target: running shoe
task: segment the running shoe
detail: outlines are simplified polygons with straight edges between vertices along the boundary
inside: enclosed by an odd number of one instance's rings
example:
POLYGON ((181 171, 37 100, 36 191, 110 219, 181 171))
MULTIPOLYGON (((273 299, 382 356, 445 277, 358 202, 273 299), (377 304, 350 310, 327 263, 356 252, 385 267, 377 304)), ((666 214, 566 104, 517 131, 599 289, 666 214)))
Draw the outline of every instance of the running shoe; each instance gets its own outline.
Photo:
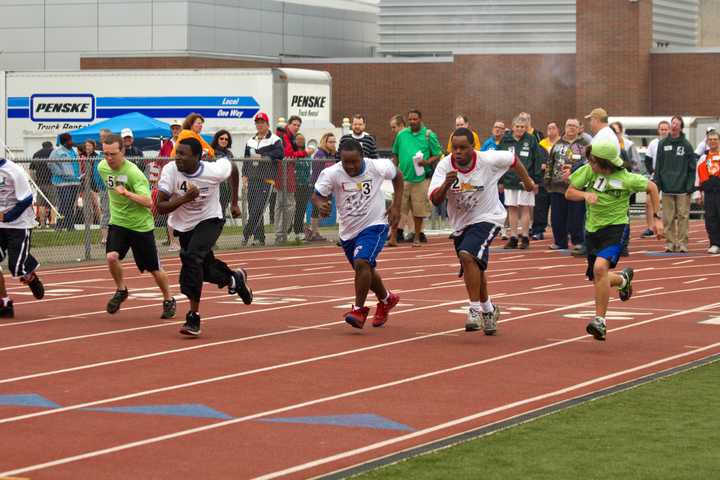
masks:
POLYGON ((571 255, 574 257, 587 257, 587 250, 585 246, 583 245, 575 245, 571 251, 571 255))
POLYGON ((514 249, 518 248, 518 241, 517 237, 512 236, 514 237, 510 237, 506 244, 503 247, 503 249, 514 249))
POLYGON ((201 332, 200 325, 201 323, 200 316, 197 312, 189 311, 186 315, 186 320, 185 324, 181 327, 180 332, 182 334, 195 337, 199 336, 201 332))
POLYGON ((0 307, 0 318, 14 318, 14 311, 13 302, 14 301, 10 300, 5 304, 1 306, 0 307))
POLYGON ((532 239, 537 241, 542 240, 544 240, 544 233, 542 232, 538 233, 536 233, 531 235, 532 239))
POLYGON ((378 302, 375 313, 374 318, 372 323, 373 327, 380 327, 384 325, 387 321, 389 316, 389 312, 399 303, 400 297, 393 293, 389 293, 389 296, 386 303, 381 302, 383 301, 378 302))
POLYGON ((715 255, 720 253, 720 246, 714 245, 712 245, 712 246, 708 248, 707 253, 715 255))
POLYGON ((482 313, 483 326, 483 330, 486 335, 491 336, 496 334, 497 330, 497 322, 500 316, 500 311, 499 306, 493 305, 493 312, 482 313))
POLYGON ((422 243, 428 243, 428 240, 426 234, 423 232, 422 231, 419 235, 419 241, 422 243))
POLYGON ((624 268, 620 274, 620 276, 624 278, 625 282, 625 286, 619 289, 619 297, 621 301, 626 301, 630 299, 632 295, 633 291, 632 287, 632 283, 634 272, 633 267, 624 268))
POLYGON ((163 301, 163 311, 161 315, 161 319, 170 319, 175 317, 176 313, 176 301, 173 296, 173 298, 163 301))
POLYGON ((530 238, 526 236, 521 236, 520 239, 520 244, 518 248, 521 249, 528 249, 530 244, 530 238))
POLYGON ((480 330, 483 326, 483 321, 482 312, 469 307, 465 328, 465 332, 470 332, 480 330))
POLYGON ((240 296, 246 305, 251 305, 253 298, 253 292, 247 284, 247 271, 241 268, 233 272, 234 283, 228 287, 228 293, 232 295, 236 294, 240 296))
POLYGON ((596 340, 601 341, 606 341, 606 325, 605 320, 601 317, 597 316, 587 324, 586 329, 587 333, 593 336, 596 340))
POLYGON ((647 238, 652 237, 656 236, 655 235, 651 228, 650 230, 649 228, 645 230, 644 230, 641 235, 641 238, 647 238))
POLYGON ((28 285, 33 295, 37 299, 43 299, 45 292, 44 286, 39 277, 33 272, 31 280, 26 280, 23 278, 21 278, 21 282, 28 285))
POLYGON ((369 307, 356 308, 358 307, 354 307, 344 315, 345 322, 355 328, 362 329, 369 313, 369 307))
POLYGON ((115 314, 119 310, 121 305, 128 297, 128 289, 122 290, 117 290, 113 296, 110 300, 107 305, 107 312, 111 314, 115 314))

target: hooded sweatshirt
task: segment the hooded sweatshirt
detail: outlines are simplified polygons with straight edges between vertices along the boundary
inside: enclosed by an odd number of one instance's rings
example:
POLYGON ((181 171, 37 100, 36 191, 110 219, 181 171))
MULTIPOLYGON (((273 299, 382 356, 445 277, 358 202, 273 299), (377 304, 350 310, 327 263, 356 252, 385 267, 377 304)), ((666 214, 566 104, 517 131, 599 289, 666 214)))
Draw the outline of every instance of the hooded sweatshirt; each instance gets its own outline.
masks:
POLYGON ((693 148, 684 135, 680 134, 676 139, 669 135, 660 141, 657 151, 655 180, 661 192, 671 194, 680 194, 691 193, 694 188, 697 162, 693 148))

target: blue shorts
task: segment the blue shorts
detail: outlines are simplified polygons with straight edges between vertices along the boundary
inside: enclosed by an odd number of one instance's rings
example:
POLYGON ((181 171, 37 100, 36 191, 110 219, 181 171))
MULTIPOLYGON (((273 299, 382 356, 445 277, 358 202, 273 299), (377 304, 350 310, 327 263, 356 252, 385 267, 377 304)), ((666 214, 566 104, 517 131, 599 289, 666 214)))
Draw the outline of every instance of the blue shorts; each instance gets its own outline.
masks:
POLYGON ((346 256, 353 268, 355 260, 360 259, 365 260, 375 269, 377 257, 382 250, 387 238, 389 225, 373 225, 361 231, 355 238, 348 240, 344 240, 341 242, 346 256))
POLYGON ((594 280, 594 265, 595 261, 598 257, 606 260, 610 263, 610 268, 615 268, 618 262, 625 243, 630 233, 629 225, 612 225, 604 227, 595 232, 586 232, 585 242, 588 254, 587 259, 588 264, 586 272, 586 275, 589 280, 594 280))
MULTIPOLYGON (((487 222, 481 222, 466 227, 460 235, 453 238, 456 252, 459 256, 460 251, 465 251, 473 255, 482 271, 487 269, 489 258, 489 250, 491 242, 502 228, 495 224, 487 222)), ((460 276, 463 274, 461 267, 460 276)))

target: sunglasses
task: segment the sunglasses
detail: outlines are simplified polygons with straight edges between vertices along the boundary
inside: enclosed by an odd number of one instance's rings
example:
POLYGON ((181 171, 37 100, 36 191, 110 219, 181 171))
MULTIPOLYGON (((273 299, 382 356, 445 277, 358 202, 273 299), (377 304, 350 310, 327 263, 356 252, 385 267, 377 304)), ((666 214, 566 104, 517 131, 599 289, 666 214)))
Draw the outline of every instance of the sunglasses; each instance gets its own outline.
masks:
POLYGON ((218 141, 219 140, 226 141, 229 141, 229 138, 227 137, 222 136, 224 137, 219 137, 218 141))

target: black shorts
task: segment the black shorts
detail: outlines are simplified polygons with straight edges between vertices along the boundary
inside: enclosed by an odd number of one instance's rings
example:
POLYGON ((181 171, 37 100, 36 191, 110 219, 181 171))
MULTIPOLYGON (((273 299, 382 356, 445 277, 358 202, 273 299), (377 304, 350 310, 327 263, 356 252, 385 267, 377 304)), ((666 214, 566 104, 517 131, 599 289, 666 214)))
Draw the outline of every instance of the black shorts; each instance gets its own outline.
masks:
POLYGON ((108 232, 106 248, 106 253, 113 252, 117 252, 121 261, 123 259, 131 248, 136 266, 142 272, 146 271, 151 272, 160 270, 160 264, 153 230, 146 232, 139 232, 111 224, 108 228, 108 232))
MULTIPOLYGON (((453 238, 456 252, 459 256, 460 251, 466 251, 474 256, 481 270, 485 271, 488 265, 490 244, 497 234, 501 231, 501 227, 495 224, 487 222, 481 222, 466 227, 460 235, 453 238)), ((462 266, 459 276, 463 275, 462 266)))
POLYGON ((10 271, 14 277, 18 277, 23 276, 32 272, 37 268, 39 262, 29 253, 32 229, 6 228, 0 228, 0 262, 7 258, 10 271))
POLYGON ((630 232, 628 224, 621 225, 612 225, 602 228, 595 232, 585 232, 585 242, 587 250, 587 260, 588 264, 587 268, 586 275, 589 280, 594 280, 593 270, 595 261, 598 257, 606 259, 610 264, 610 268, 615 268, 619 260, 625 242, 630 232))

